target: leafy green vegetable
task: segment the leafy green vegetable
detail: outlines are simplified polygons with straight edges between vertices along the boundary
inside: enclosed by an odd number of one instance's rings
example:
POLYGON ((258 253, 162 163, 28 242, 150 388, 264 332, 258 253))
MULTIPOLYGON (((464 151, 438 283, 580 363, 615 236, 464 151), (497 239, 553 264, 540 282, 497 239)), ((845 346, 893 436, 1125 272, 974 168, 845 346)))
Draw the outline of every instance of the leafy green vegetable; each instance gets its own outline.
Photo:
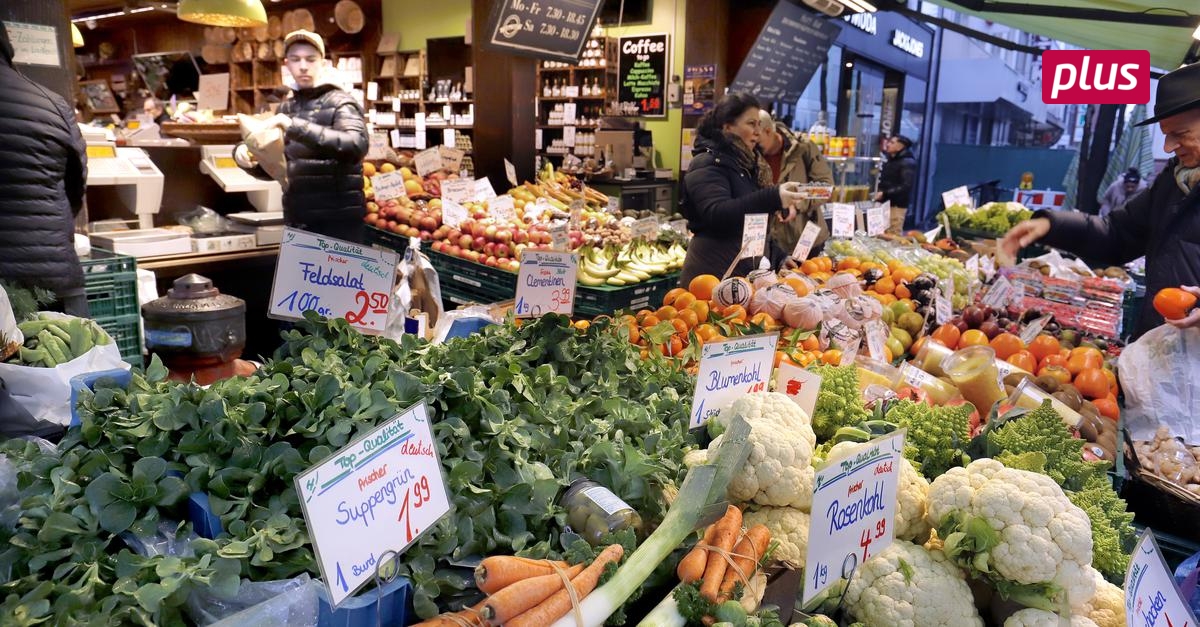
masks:
POLYGON ((954 467, 964 466, 969 461, 964 452, 970 441, 970 417, 973 407, 966 404, 951 406, 931 407, 924 403, 902 400, 892 405, 887 412, 887 420, 907 429, 905 455, 920 470, 921 474, 931 481, 954 467))
POLYGON ((866 420, 870 417, 863 405, 858 387, 858 376, 856 367, 852 365, 844 366, 819 365, 811 369, 822 377, 822 381, 812 416, 812 427, 819 440, 823 441, 833 437, 839 428, 854 425, 866 420))

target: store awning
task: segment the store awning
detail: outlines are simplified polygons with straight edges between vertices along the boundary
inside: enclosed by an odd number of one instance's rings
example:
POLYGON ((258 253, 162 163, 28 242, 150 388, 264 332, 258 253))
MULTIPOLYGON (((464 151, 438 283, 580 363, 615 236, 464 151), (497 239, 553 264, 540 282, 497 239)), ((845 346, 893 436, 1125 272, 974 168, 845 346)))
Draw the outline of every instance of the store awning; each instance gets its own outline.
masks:
POLYGON ((934 3, 956 11, 1089 49, 1145 49, 1150 51, 1152 66, 1168 71, 1178 68, 1195 42, 1192 35, 1200 22, 1200 3, 1195 0, 1025 0, 1018 2, 982 0, 930 0, 934 3))

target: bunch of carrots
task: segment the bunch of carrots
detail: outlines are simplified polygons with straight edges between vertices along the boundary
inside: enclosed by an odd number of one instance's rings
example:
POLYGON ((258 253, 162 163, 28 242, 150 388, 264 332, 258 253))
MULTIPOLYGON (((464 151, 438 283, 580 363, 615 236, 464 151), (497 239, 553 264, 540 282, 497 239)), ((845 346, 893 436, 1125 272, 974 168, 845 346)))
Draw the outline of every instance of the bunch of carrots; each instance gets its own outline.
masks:
POLYGON ((573 600, 564 583, 564 575, 574 590, 576 600, 581 601, 596 588, 607 564, 618 564, 625 553, 622 545, 614 544, 607 547, 586 567, 582 564, 572 566, 565 562, 532 559, 514 556, 494 556, 485 558, 475 570, 476 585, 487 597, 474 606, 453 613, 443 614, 420 623, 415 627, 482 627, 502 625, 509 627, 544 627, 550 625, 573 610, 573 600))
POLYGON ((677 565, 677 575, 683 584, 688 585, 699 582, 700 595, 713 604, 719 604, 731 599, 737 584, 749 585, 771 541, 770 531, 762 524, 755 525, 742 533, 742 511, 731 504, 721 519, 709 526, 700 542, 677 565))

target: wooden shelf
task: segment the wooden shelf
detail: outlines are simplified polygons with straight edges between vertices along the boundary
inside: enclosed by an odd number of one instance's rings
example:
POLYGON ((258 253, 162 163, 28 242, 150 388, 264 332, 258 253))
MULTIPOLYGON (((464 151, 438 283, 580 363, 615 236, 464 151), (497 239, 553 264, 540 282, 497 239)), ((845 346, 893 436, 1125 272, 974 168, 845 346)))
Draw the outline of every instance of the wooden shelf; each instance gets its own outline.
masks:
POLYGON ((585 101, 604 101, 607 96, 602 95, 600 96, 582 96, 572 97, 562 96, 554 97, 538 96, 537 99, 543 102, 572 102, 584 100, 585 101))
POLYGON ((473 125, 431 125, 426 123, 426 132, 438 131, 447 129, 458 130, 473 130, 473 125))
POLYGON ((471 99, 462 99, 460 100, 424 100, 425 104, 469 104, 473 104, 475 100, 471 99))
POLYGON ((581 124, 565 125, 536 124, 536 128, 541 129, 560 130, 568 126, 572 126, 577 129, 592 130, 597 130, 600 128, 598 124, 593 124, 583 125, 581 124))

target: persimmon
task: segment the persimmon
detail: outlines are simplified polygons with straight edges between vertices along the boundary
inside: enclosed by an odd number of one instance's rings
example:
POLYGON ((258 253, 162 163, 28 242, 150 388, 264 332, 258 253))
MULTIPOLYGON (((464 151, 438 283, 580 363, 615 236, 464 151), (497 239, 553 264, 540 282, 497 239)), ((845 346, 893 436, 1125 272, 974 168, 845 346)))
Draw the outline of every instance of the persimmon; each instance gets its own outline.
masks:
POLYGON ((668 291, 665 295, 663 301, 663 305, 673 305, 678 296, 689 291, 682 287, 676 287, 668 291))
POLYGON ((1113 399, 1107 397, 1096 399, 1092 401, 1101 415, 1115 421, 1119 420, 1120 412, 1119 404, 1113 399))
POLYGON ((1198 297, 1177 287, 1168 287, 1159 291, 1153 298, 1153 305, 1156 311, 1166 319, 1175 320, 1186 317, 1191 309, 1196 305, 1198 297))
POLYGON ((1034 373, 1037 369, 1037 361, 1034 355, 1029 350, 1020 350, 1010 356, 1005 360, 1009 363, 1030 373, 1034 373))
POLYGON ((1058 354, 1061 348, 1058 340, 1050 335, 1040 334, 1030 344, 1028 349, 1040 362, 1049 356, 1058 354))
POLYGON ((1073 384, 1080 393, 1089 400, 1102 399, 1107 397, 1110 390, 1108 382, 1103 373, 1101 368, 1088 367, 1075 374, 1073 384))
POLYGON ((951 324, 948 323, 938 326, 931 335, 934 340, 948 347, 956 347, 962 334, 959 328, 951 324))
POLYGON ((1019 337, 1011 333, 1005 332, 997 335, 991 340, 990 345, 995 351, 997 358, 1002 360, 1006 360, 1011 356, 1019 351, 1024 350, 1025 346, 1019 337))

